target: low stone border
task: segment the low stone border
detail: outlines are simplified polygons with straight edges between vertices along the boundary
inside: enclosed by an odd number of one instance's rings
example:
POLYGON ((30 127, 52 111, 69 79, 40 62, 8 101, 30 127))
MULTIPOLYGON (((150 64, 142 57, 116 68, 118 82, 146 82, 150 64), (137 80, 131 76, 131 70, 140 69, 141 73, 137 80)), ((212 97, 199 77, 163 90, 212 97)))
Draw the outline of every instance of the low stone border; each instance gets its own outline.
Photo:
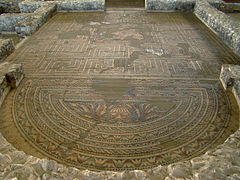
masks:
POLYGON ((220 80, 221 81, 223 86, 225 90, 230 90, 232 92, 236 99, 239 107, 240 109, 240 65, 236 65, 224 64, 221 69, 220 80))
POLYGON ((11 33, 15 32, 21 37, 29 36, 38 30, 49 18, 53 16, 55 12, 60 11, 104 11, 104 7, 105 1, 103 0, 75 0, 53 1, 43 1, 45 2, 37 1, 27 0, 19 3, 19 8, 21 13, 5 13, 0 15, 0 32, 11 33))
POLYGON ((42 6, 28 16, 23 20, 16 24, 15 29, 15 30, 19 35, 21 37, 28 36, 32 34, 38 30, 49 18, 53 16, 56 11, 56 5, 54 4, 48 4, 42 6))
MULTIPOLYGON (((11 0, 12 1, 6 0, 1 0, 0 3, 0 14, 3 13, 20 13, 20 10, 18 4, 19 4, 19 0, 11 0)), ((23 0, 20 0, 21 1, 23 0)))
POLYGON ((104 11, 105 1, 106 0, 62 0, 50 1, 52 0, 41 2, 42 1, 26 0, 25 1, 19 4, 21 12, 33 12, 43 4, 55 4, 57 7, 57 11, 72 12, 76 11, 80 12, 85 11, 104 11), (28 9, 28 11, 25 10, 28 9))
POLYGON ((195 15, 201 20, 217 34, 234 52, 240 56, 240 23, 235 21, 230 17, 225 14, 214 7, 208 2, 205 0, 200 0, 202 1, 197 1, 194 10, 195 15))
MULTIPOLYGON (((146 10, 151 12, 152 11, 193 11, 196 3, 199 0, 146 0, 146 10)), ((209 3, 215 7, 219 7, 222 2, 221 0, 208 0, 209 3)))
POLYGON ((195 2, 195 0, 147 0, 146 3, 146 9, 149 11, 190 11, 194 8, 195 2))
POLYGON ((0 63, 0 108, 4 100, 11 88, 15 88, 18 87, 19 84, 23 78, 23 72, 22 65, 20 64, 15 64, 7 62, 3 62, 5 63, 0 63))
POLYGON ((0 31, 4 33, 8 33, 15 32, 15 28, 17 23, 18 23, 24 19, 27 18, 28 14, 24 13, 5 13, 1 15, 0 16, 0 31))
POLYGON ((9 39, 0 39, 0 62, 4 60, 7 56, 11 54, 14 50, 15 49, 13 41, 9 39))

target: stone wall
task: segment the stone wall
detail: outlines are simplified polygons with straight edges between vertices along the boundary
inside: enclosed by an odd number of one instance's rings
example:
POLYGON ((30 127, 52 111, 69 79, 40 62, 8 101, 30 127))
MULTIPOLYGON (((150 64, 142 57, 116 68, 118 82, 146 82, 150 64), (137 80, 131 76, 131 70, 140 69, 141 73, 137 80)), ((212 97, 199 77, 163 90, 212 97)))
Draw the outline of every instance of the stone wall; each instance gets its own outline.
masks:
POLYGON ((20 13, 20 10, 18 5, 21 0, 20 1, 18 0, 10 0, 12 1, 6 0, 1 0, 0 3, 0 14, 3 13, 20 13))
POLYGON ((24 19, 15 25, 15 31, 22 37, 30 35, 37 31, 48 19, 53 16, 56 11, 56 5, 54 4, 46 4, 48 5, 44 5, 39 8, 24 19))
POLYGON ((56 11, 103 11, 105 2, 104 0, 83 0, 79 1, 75 0, 53 1, 44 2, 38 1, 27 0, 18 4, 21 13, 5 13, 0 15, 0 32, 8 33, 11 32, 15 32, 21 37, 29 36, 38 30, 48 19, 54 15, 56 11))
POLYGON ((19 6, 21 11, 21 13, 5 13, 0 15, 0 32, 5 33, 13 32, 18 33, 20 37, 24 37, 30 35, 36 31, 56 12, 56 5, 54 4, 42 4, 44 5, 36 4, 28 4, 22 5, 20 2, 19 6))
POLYGON ((13 52, 15 48, 12 40, 8 39, 0 39, 0 62, 2 61, 9 55, 13 52))
POLYGON ((76 11, 80 12, 85 11, 104 11, 105 0, 73 0, 55 1, 43 1, 45 2, 30 0, 25 0, 25 1, 19 4, 19 5, 21 12, 33 12, 38 8, 44 4, 49 4, 47 5, 54 4, 55 4, 58 12, 61 11, 72 12, 76 11))
POLYGON ((14 14, 16 13, 5 13, 0 15, 0 32, 8 33, 11 32, 15 32, 15 30, 16 24, 24 19, 29 15, 25 13, 14 14))
POLYGON ((16 88, 19 84, 23 78, 23 72, 22 65, 20 64, 14 64, 7 62, 3 62, 5 63, 0 63, 0 106, 1 106, 4 100, 11 88, 16 88))
POLYGON ((240 66, 238 65, 224 64, 221 69, 220 80, 221 81, 223 86, 225 90, 230 90, 233 94, 234 95, 236 100, 238 104, 239 109, 240 107, 240 66))
MULTIPOLYGON (((193 11, 195 5, 197 1, 197 0, 146 0, 146 10, 149 11, 193 11)), ((215 7, 219 7, 222 2, 221 0, 208 0, 209 3, 215 7)), ((203 0, 198 0, 200 1, 202 1, 203 0)))
POLYGON ((147 0, 146 3, 146 9, 149 11, 188 11, 193 9, 195 4, 195 0, 147 0))
POLYGON ((70 12, 77 11, 104 11, 105 0, 96 0, 78 1, 68 1, 70 0, 62 2, 57 2, 57 11, 66 11, 70 12))
POLYGON ((197 1, 194 10, 195 15, 201 20, 215 32, 236 54, 240 55, 240 23, 236 21, 233 20, 233 19, 217 9, 204 0, 200 1, 197 1))

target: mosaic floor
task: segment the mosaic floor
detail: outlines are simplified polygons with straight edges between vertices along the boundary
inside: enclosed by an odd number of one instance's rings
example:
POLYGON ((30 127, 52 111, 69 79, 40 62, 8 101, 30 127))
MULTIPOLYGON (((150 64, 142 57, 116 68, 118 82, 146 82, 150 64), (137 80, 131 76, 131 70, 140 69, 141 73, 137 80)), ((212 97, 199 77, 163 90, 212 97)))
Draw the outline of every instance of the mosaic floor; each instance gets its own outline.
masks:
POLYGON ((107 11, 103 13, 58 13, 36 33, 25 41, 7 60, 24 64, 25 78, 18 89, 9 95, 1 111, 1 131, 8 140, 18 148, 38 157, 48 157, 62 163, 84 169, 99 170, 112 170, 116 171, 138 169, 147 169, 160 165, 164 165, 178 161, 189 159, 202 153, 220 143, 238 127, 236 120, 237 116, 229 99, 223 90, 218 79, 221 64, 227 63, 236 64, 240 58, 236 56, 209 30, 191 13, 147 13, 143 11, 107 11))

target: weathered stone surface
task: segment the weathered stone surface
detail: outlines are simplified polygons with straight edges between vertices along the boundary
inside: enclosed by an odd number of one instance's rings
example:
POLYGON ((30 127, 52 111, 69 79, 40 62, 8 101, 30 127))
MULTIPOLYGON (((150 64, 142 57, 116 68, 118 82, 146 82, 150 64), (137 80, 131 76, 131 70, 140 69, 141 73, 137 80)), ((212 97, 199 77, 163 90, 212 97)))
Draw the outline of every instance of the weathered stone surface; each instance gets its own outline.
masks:
POLYGON ((0 31, 3 32, 14 32, 15 30, 15 25, 19 22, 27 17, 28 15, 24 13, 4 13, 6 14, 1 14, 0 17, 0 31))
POLYGON ((236 21, 235 21, 230 17, 225 14, 214 7, 208 2, 205 0, 201 0, 203 1, 197 1, 194 10, 194 12, 198 18, 208 25, 213 31, 215 31, 222 40, 237 54, 240 55, 240 23, 236 21))
POLYGON ((29 0, 19 3, 19 6, 21 13, 15 14, 2 14, 0 17, 0 32, 5 32, 3 31, 12 32, 17 32, 21 38, 32 34, 36 31, 57 11, 103 11, 104 9, 104 1, 102 0, 97 1, 91 0, 85 1, 78 1, 70 0, 60 1, 38 2, 29 0))
POLYGON ((57 10, 60 11, 92 11, 103 11, 104 9, 104 1, 100 0, 96 1, 92 0, 87 0, 89 1, 69 1, 57 2, 57 10))
POLYGON ((17 87, 23 78, 24 74, 23 76, 23 69, 21 64, 15 64, 7 62, 5 62, 0 64, 0 74, 7 77, 6 78, 6 79, 10 87, 15 88, 17 87))
POLYGON ((193 9, 195 4, 195 0, 149 0, 147 1, 146 2, 146 9, 149 11, 175 11, 177 10, 182 11, 191 10, 193 9))
POLYGON ((7 81, 6 76, 2 75, 0 77, 0 108, 4 100, 10 89, 10 85, 9 87, 7 81))
POLYGON ((31 1, 24 1, 20 3, 19 4, 20 12, 23 13, 32 13, 42 6, 42 3, 41 2, 31 1))
POLYGON ((45 5, 39 8, 33 13, 27 17, 27 18, 22 21, 19 22, 15 27, 16 32, 22 37, 33 34, 36 31, 56 12, 56 6, 55 4, 51 4, 49 5, 45 5))
POLYGON ((8 39, 0 39, 0 62, 3 60, 14 51, 15 48, 12 40, 8 39))
POLYGON ((222 83, 224 88, 226 89, 230 89, 234 95, 238 103, 238 104, 240 108, 240 66, 238 65, 234 65, 224 64, 221 69, 220 80, 222 83))
POLYGON ((3 9, 1 10, 0 11, 0 13, 18 13, 20 12, 19 5, 18 7, 19 2, 23 1, 21 0, 1 0, 0 5, 0 9, 3 9))
POLYGON ((185 178, 191 176, 191 172, 189 171, 190 167, 191 166, 186 164, 188 163, 176 163, 178 164, 169 165, 168 167, 168 171, 170 175, 176 178, 185 178))

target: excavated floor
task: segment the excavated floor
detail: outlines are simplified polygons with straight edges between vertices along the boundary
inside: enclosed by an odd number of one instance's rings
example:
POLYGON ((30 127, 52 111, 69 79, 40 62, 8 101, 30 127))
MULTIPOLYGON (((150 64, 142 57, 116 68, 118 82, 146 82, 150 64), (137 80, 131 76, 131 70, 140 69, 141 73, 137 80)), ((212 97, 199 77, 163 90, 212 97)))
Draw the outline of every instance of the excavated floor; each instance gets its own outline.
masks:
POLYGON ((147 13, 143 11, 107 11, 103 13, 59 13, 52 18, 37 32, 26 40, 22 44, 7 60, 16 63, 22 63, 25 71, 25 77, 17 91, 12 91, 5 101, 0 113, 1 132, 15 147, 37 157, 48 157, 62 163, 84 169, 100 170, 112 170, 116 171, 138 169, 147 169, 160 165, 164 165, 192 158, 201 154, 222 142, 238 128, 238 113, 222 88, 218 79, 220 71, 221 64, 239 64, 239 58, 214 34, 191 13, 147 13))

